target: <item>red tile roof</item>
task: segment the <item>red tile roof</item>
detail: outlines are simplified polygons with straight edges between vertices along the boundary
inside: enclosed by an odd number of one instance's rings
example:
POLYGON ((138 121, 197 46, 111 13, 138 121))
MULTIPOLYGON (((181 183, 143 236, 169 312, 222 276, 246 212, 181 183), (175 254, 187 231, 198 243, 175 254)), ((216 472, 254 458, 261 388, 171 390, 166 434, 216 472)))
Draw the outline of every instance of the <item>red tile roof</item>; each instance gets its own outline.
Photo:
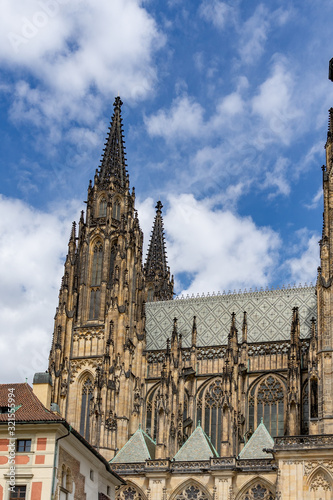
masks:
MULTIPOLYGON (((26 383, 18 383, 14 384, 0 384, 0 407, 11 406, 8 401, 9 395, 13 394, 15 401, 15 408, 19 407, 15 412, 15 422, 24 422, 31 421, 29 422, 54 421, 64 421, 64 419, 47 409, 46 409, 33 392, 32 388, 26 383), (14 392, 9 392, 9 389, 14 389, 14 392)), ((0 413, 0 421, 8 421, 8 414, 4 413, 0 413)))

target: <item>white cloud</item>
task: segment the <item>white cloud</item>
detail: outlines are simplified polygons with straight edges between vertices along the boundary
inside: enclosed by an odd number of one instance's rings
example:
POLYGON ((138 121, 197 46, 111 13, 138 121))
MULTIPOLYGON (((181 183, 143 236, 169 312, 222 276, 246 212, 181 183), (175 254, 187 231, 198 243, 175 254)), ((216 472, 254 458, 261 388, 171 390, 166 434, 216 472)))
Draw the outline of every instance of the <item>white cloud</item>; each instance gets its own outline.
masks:
POLYGON ((298 127, 298 123, 302 115, 301 109, 297 107, 293 99, 294 81, 292 74, 287 68, 285 63, 281 58, 277 58, 272 70, 272 74, 260 85, 257 95, 252 98, 252 109, 254 114, 259 116, 263 121, 262 125, 266 127, 265 135, 268 139, 271 136, 276 137, 285 144, 289 144, 298 127))
POLYGON ((311 210, 315 209, 317 208, 320 201, 322 200, 323 196, 323 189, 321 185, 316 193, 313 197, 310 204, 305 204, 305 207, 311 210))
POLYGON ((225 2, 217 0, 204 0, 201 4, 199 9, 199 13, 201 17, 207 21, 212 23, 216 28, 221 29, 225 27, 226 23, 230 21, 233 17, 234 13, 234 9, 229 5, 225 2))
POLYGON ((241 26, 240 33, 239 53, 243 62, 250 64, 256 61, 261 56, 265 49, 265 43, 267 39, 267 36, 270 25, 269 19, 271 14, 264 5, 260 4, 256 9, 253 15, 241 26))
POLYGON ((156 73, 153 59, 154 53, 164 44, 164 37, 158 30, 155 21, 142 6, 140 0, 102 0, 98 2, 91 0, 33 0, 29 2, 4 0, 0 22, 0 61, 12 70, 25 68, 30 76, 35 77, 34 86, 22 81, 14 85, 14 108, 13 117, 19 116, 20 109, 25 112, 24 119, 28 119, 40 126, 44 118, 61 120, 76 119, 85 119, 91 121, 91 114, 95 117, 102 104, 103 97, 109 97, 119 93, 128 100, 137 100, 147 95, 153 88, 156 81, 156 73))
POLYGON ((319 246, 318 244, 319 236, 315 234, 309 237, 307 229, 303 229, 298 231, 299 242, 298 247, 298 252, 300 256, 289 259, 286 261, 285 266, 289 268, 292 281, 304 283, 305 282, 315 282, 316 276, 316 270, 319 264, 319 246))
POLYGON ((0 279, 2 286, 0 292, 1 315, 0 320, 0 343, 2 356, 1 371, 1 382, 21 382, 28 376, 30 383, 34 372, 47 370, 47 361, 53 328, 53 319, 57 303, 57 297, 63 270, 63 264, 73 218, 77 218, 79 211, 79 204, 74 201, 69 206, 63 206, 49 213, 42 212, 31 207, 21 201, 0 196, 0 231, 2 236, 0 242, 0 279))
POLYGON ((162 136, 167 141, 174 140, 172 139, 181 140, 199 136, 203 129, 203 109, 197 102, 186 95, 176 98, 172 103, 170 111, 160 110, 154 115, 145 118, 145 122, 148 132, 151 136, 162 136))
POLYGON ((280 243, 278 235, 268 227, 258 228, 250 218, 242 218, 228 211, 213 210, 208 200, 197 201, 192 195, 183 194, 169 197, 170 208, 164 218, 167 235, 167 248, 172 272, 178 274, 185 273, 192 276, 191 283, 185 293, 197 293, 217 291, 225 289, 254 286, 265 286, 269 281, 280 243))

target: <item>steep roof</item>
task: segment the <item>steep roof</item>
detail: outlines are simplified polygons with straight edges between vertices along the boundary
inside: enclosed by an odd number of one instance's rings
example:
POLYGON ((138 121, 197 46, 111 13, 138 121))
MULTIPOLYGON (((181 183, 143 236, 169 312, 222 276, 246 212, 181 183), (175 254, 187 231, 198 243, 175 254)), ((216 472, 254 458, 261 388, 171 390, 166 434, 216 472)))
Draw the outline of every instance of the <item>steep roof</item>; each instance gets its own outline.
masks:
POLYGON ((200 425, 199 424, 194 431, 177 453, 174 458, 175 461, 199 461, 208 460, 212 457, 218 457, 218 454, 208 437, 200 425))
POLYGON ((155 459, 155 443, 150 436, 148 436, 140 427, 133 435, 129 440, 117 454, 109 463, 130 463, 143 462, 146 460, 155 459))
POLYGON ((269 449, 273 448, 274 442, 262 420, 261 422, 251 437, 242 450, 239 455, 239 459, 266 459, 273 458, 272 454, 263 451, 264 448, 269 449))
MULTIPOLYGON (((15 415, 15 421, 19 422, 54 421, 64 421, 64 419, 45 408, 33 392, 32 388, 26 383, 18 383, 14 384, 0 384, 0 407, 5 408, 7 407, 9 403, 8 399, 9 395, 13 394, 14 403, 16 408, 15 415), (13 392, 9 392, 10 388, 15 390, 13 392)), ((8 420, 8 413, 0 413, 0 422, 8 420)))
POLYGON ((290 340, 290 328, 294 306, 299 308, 301 338, 309 338, 311 331, 311 317, 317 317, 317 306, 314 286, 303 286, 283 289, 222 294, 202 297, 184 298, 160 302, 147 302, 146 307, 146 318, 147 350, 166 349, 166 339, 171 336, 174 316, 178 319, 178 330, 182 335, 183 347, 190 347, 193 319, 196 315, 197 335, 197 346, 210 346, 227 344, 227 339, 230 328, 230 316, 232 312, 236 312, 236 326, 240 328, 243 317, 243 311, 247 312, 248 343, 290 340))

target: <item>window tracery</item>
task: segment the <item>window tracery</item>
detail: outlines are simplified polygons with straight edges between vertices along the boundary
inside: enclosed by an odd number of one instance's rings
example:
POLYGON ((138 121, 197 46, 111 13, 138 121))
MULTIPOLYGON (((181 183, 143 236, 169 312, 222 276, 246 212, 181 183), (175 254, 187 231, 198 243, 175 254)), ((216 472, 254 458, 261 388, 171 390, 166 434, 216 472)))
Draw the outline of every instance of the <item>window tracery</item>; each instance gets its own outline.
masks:
POLYGON ((255 385, 250 392, 249 401, 249 427, 254 430, 260 423, 262 418, 265 425, 271 436, 279 436, 284 434, 284 423, 285 403, 286 395, 285 390, 280 380, 273 376, 269 375, 255 385))
POLYGON ((116 199, 113 205, 112 217, 117 220, 120 220, 120 201, 116 199))
POLYGON ((240 500, 273 500, 276 498, 275 497, 271 491, 265 486, 260 483, 256 483, 256 484, 247 489, 247 491, 241 496, 240 500))
POLYGON ((100 301, 100 287, 102 275, 103 255, 103 247, 101 242, 96 243, 93 249, 92 263, 91 274, 91 283, 90 300, 89 315, 89 319, 97 319, 99 315, 100 301))
POLYGON ((102 269, 103 253, 103 248, 101 243, 97 243, 94 247, 93 252, 92 265, 91 286, 99 286, 101 282, 102 269))
POLYGON ((310 491, 316 491, 320 490, 327 491, 332 491, 332 486, 329 481, 325 474, 321 471, 316 474, 315 475, 311 482, 310 489, 310 491))
POLYGON ((197 422, 200 422, 206 433, 211 439, 212 444, 219 453, 222 434, 222 404, 223 400, 222 379, 216 379, 207 386, 206 386, 199 392, 199 396, 197 400, 197 422))
POLYGON ((80 413, 80 434, 88 440, 89 440, 90 425, 90 403, 93 396, 93 389, 94 389, 92 380, 88 377, 84 382, 82 386, 81 412, 80 413))
POLYGON ((174 500, 209 500, 207 494, 202 491, 197 485, 191 485, 185 486, 181 493, 177 494, 177 495, 174 500))
POLYGON ((99 207, 99 211, 98 216, 101 217, 106 217, 107 207, 107 202, 105 198, 104 197, 100 200, 99 207))
POLYGON ((308 383, 306 383, 303 389, 302 394, 302 431, 301 431, 303 435, 307 435, 309 432, 309 387, 308 383))
POLYGON ((133 486, 132 485, 128 485, 123 488, 117 493, 116 500, 144 500, 144 496, 133 486))

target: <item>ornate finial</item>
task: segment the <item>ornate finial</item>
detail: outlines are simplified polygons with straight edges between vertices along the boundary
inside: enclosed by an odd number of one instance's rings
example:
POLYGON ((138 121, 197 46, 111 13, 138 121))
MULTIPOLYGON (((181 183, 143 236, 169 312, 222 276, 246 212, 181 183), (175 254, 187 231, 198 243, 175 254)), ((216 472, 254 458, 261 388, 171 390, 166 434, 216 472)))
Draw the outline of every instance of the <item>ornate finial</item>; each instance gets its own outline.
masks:
POLYGON ((120 96, 119 98, 119 94, 115 99, 114 103, 113 105, 115 109, 119 109, 120 111, 122 104, 123 106, 123 101, 122 103, 120 96))
POLYGON ((155 207, 156 211, 157 214, 161 214, 162 212, 163 205, 162 204, 160 200, 159 200, 156 205, 155 207))

